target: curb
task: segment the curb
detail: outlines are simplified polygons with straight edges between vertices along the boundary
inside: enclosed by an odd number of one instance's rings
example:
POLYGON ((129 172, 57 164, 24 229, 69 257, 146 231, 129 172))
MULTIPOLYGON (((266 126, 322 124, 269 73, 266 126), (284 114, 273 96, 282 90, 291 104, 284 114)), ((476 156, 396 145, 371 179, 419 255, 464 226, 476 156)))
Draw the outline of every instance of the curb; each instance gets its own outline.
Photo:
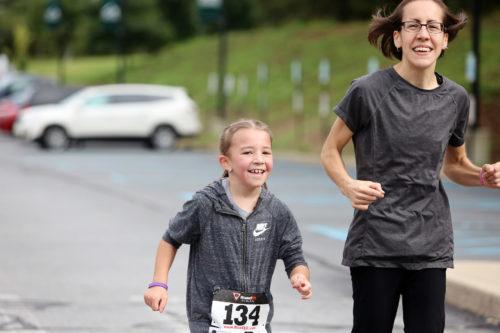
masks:
POLYGON ((447 269, 447 280, 446 303, 459 308, 487 318, 490 322, 498 322, 500 319, 500 262, 492 261, 455 261, 455 269, 447 269))

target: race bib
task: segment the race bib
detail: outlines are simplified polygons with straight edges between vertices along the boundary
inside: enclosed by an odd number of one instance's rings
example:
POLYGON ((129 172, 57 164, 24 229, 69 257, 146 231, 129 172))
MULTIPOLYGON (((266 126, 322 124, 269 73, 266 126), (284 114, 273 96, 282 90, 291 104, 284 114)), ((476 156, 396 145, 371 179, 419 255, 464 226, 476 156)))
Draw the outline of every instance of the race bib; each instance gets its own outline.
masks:
POLYGON ((246 293, 227 290, 219 290, 214 295, 211 312, 212 318, 212 322, 208 333, 229 333, 233 332, 246 333, 267 333, 265 328, 270 308, 266 293, 246 293))

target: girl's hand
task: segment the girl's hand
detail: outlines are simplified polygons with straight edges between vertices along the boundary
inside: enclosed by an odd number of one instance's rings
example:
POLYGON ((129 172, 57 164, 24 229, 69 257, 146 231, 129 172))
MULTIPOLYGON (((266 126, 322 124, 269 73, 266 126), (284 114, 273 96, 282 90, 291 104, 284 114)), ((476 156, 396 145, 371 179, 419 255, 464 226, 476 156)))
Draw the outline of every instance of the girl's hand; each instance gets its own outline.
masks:
POLYGON ((500 188, 500 162, 498 162, 494 164, 487 164, 483 165, 482 170, 482 179, 484 183, 484 186, 490 188, 496 188, 496 189, 500 188))
POLYGON ((294 275, 290 278, 290 282, 291 282, 293 288, 297 289, 298 292, 302 294, 302 299, 309 299, 312 295, 312 287, 310 282, 307 278, 307 277, 302 274, 299 273, 294 275))
POLYGON ((341 192, 349 199, 353 208, 361 210, 367 210, 370 204, 374 201, 378 199, 383 198, 385 193, 382 189, 381 184, 369 181, 356 180, 352 180, 341 192))
POLYGON ((156 311, 163 312, 166 305, 167 299, 168 298, 167 294, 167 290, 165 288, 158 286, 157 286, 149 288, 145 293, 144 296, 145 303, 154 311, 156 311))

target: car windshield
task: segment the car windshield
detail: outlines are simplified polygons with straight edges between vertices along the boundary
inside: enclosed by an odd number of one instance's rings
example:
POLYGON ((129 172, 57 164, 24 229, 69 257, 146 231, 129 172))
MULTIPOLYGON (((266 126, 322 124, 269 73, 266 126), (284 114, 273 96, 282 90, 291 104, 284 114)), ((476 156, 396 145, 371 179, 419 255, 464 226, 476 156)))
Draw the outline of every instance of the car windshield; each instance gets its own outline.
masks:
POLYGON ((82 98, 81 97, 82 93, 78 92, 77 92, 75 93, 74 93, 60 101, 61 106, 62 105, 69 106, 79 102, 82 98))

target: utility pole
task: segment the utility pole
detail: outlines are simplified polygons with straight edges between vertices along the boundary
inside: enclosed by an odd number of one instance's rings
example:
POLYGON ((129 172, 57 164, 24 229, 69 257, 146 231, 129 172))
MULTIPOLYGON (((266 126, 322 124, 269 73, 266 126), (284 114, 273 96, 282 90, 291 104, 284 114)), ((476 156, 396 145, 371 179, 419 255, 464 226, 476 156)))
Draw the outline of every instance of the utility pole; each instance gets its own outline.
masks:
POLYGON ((472 39, 473 51, 475 58, 475 78, 472 82, 472 91, 474 98, 475 119, 474 123, 472 124, 472 128, 476 130, 479 126, 480 116, 480 88, 479 84, 480 80, 480 26, 481 0, 472 0, 473 8, 473 14, 472 39))
POLYGON ((44 12, 44 19, 45 23, 53 32, 55 36, 56 45, 57 61, 57 75, 59 83, 64 83, 65 81, 64 59, 63 59, 65 50, 66 42, 64 27, 62 23, 63 19, 64 19, 62 6, 60 0, 51 0, 47 5, 44 12))
POLYGON ((106 29, 112 32, 115 36, 117 60, 116 75, 116 82, 120 83, 124 82, 125 66, 125 55, 124 46, 125 40, 124 35, 123 12, 121 0, 104 0, 100 12, 100 18, 101 22, 106 29))
POLYGON ((218 48, 217 67, 218 71, 217 94, 217 113, 221 120, 225 120, 226 116, 226 106, 225 83, 227 56, 227 19, 224 6, 224 0, 197 0, 200 16, 203 23, 217 23, 218 27, 218 48))
POLYGON ((221 9, 221 13, 219 19, 219 27, 218 62, 218 71, 219 75, 218 86, 218 98, 217 107, 219 116, 222 120, 226 120, 226 106, 225 83, 226 70, 227 58, 227 24, 223 1, 222 2, 221 9))

